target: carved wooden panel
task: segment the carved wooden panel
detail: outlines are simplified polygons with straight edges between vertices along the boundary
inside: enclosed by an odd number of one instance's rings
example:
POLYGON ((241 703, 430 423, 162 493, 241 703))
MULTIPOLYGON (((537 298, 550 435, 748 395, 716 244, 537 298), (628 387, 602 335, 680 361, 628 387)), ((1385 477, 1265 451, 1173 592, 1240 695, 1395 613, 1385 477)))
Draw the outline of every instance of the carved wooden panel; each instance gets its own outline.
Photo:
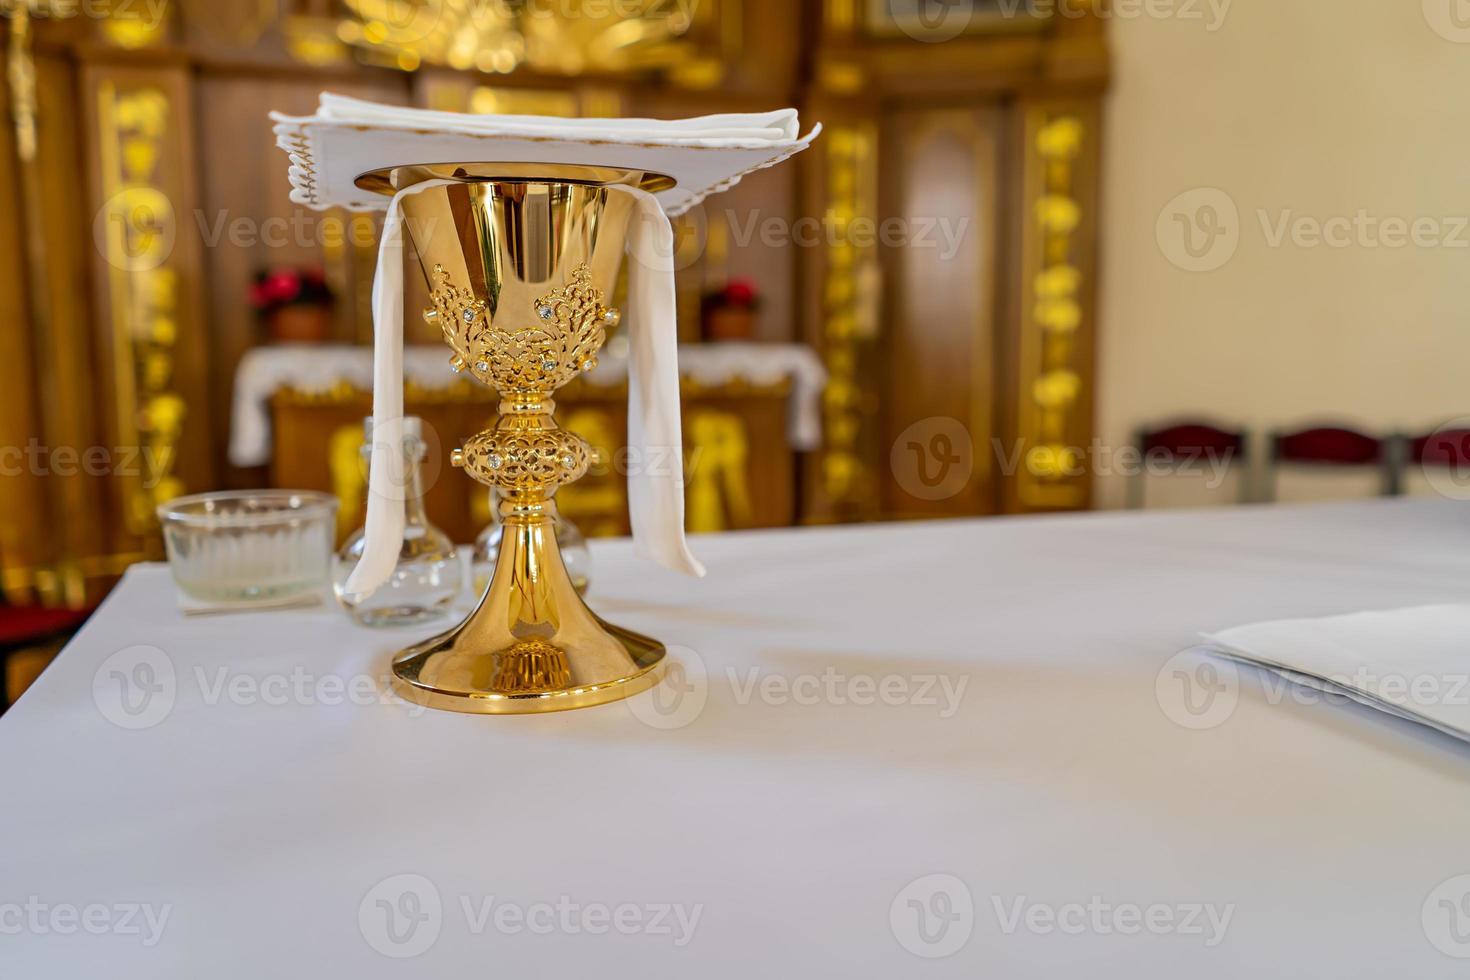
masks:
POLYGON ((993 408, 997 394, 995 354, 998 262, 997 238, 1001 214, 998 173, 1004 116, 997 108, 941 108, 898 109, 885 118, 884 218, 891 233, 886 244, 887 294, 884 419, 888 456, 884 489, 885 512, 894 517, 989 514, 996 506, 993 408))

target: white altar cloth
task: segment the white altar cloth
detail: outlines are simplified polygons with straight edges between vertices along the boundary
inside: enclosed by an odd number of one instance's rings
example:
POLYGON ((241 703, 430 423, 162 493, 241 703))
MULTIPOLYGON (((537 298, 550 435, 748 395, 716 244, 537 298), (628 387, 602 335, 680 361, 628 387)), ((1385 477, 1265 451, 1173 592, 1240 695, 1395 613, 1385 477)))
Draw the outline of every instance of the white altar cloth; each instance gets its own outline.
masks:
POLYGON ((895 977, 1020 978, 1463 977, 1470 943, 1463 916, 1470 872, 1470 752, 1455 740, 1364 707, 1294 700, 1251 668, 1207 676, 1176 654, 1206 632, 1250 621, 1463 600, 1470 582, 1470 505, 1402 500, 1331 506, 1020 519, 725 534, 695 543, 711 574, 698 582, 633 561, 627 541, 595 541, 594 608, 614 621, 665 639, 688 668, 681 681, 619 704, 548 716, 478 717, 414 709, 357 684, 425 630, 366 631, 331 609, 183 618, 162 567, 138 567, 0 725, 0 976, 21 978, 498 977, 895 977))
MULTIPOLYGON (((325 391, 344 382, 367 391, 372 385, 372 349, 348 345, 287 345, 252 348, 238 363, 234 383, 229 454, 232 464, 245 467, 269 463, 271 450, 270 398, 286 386, 305 392, 325 391)), ((805 345, 743 342, 680 345, 678 358, 681 375, 711 385, 725 384, 738 379, 757 384, 793 383, 788 412, 788 439, 797 451, 815 450, 821 443, 821 394, 828 374, 814 351, 805 345)), ((450 351, 442 345, 405 347, 404 367, 407 380, 428 389, 443 388, 467 378, 449 370, 450 351)), ((615 385, 628 379, 628 358, 614 342, 599 355, 599 366, 583 378, 595 385, 615 385)))

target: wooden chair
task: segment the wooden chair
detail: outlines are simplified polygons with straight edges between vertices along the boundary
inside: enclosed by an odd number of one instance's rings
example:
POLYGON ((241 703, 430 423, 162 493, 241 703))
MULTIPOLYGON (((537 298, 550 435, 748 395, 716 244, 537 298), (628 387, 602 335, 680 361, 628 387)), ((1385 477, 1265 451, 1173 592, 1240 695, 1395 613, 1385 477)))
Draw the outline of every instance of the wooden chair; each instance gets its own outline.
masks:
MULTIPOLYGON (((1162 460, 1183 466, 1202 460, 1224 460, 1230 468, 1244 468, 1248 473, 1249 457, 1249 439, 1245 430, 1228 428, 1203 419, 1177 419, 1153 428, 1142 427, 1135 431, 1134 445, 1143 460, 1162 460)), ((1141 468, 1128 477, 1127 507, 1137 509, 1145 507, 1145 488, 1146 468, 1141 468)), ((1249 501, 1250 479, 1240 479, 1238 497, 1241 502, 1249 501)))
POLYGON ((1303 467, 1365 471, 1372 470, 1378 473, 1379 493, 1385 497, 1400 493, 1399 475, 1401 468, 1395 461, 1399 454, 1394 451, 1394 439, 1377 437, 1342 425, 1326 424, 1291 430, 1273 430, 1270 436, 1270 468, 1261 499, 1273 500, 1277 497, 1280 472, 1283 467, 1303 467))

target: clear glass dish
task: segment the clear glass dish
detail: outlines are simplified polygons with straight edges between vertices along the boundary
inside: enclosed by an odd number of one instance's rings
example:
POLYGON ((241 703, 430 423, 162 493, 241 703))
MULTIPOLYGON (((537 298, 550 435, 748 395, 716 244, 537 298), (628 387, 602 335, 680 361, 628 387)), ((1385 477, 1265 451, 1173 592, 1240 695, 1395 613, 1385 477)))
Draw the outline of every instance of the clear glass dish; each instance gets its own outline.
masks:
POLYGON ((323 493, 286 490, 216 492, 180 497, 157 507, 169 563, 176 584, 188 597, 208 602, 278 601, 325 589, 329 582, 335 530, 336 498, 323 493))

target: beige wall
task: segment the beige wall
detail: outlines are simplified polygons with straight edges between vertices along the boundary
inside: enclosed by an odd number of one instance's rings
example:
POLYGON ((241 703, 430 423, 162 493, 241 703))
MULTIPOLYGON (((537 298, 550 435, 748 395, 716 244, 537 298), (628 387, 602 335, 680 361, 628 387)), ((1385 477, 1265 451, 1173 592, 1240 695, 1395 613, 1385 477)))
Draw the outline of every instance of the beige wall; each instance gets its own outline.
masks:
MULTIPOLYGON (((1343 418, 1371 427, 1431 427, 1470 410, 1470 108, 1470 2, 1451 0, 1235 0, 1214 32, 1208 0, 1199 1, 1205 20, 1118 15, 1110 26, 1117 73, 1107 115, 1100 312, 1099 425, 1104 444, 1125 445, 1135 425, 1180 413, 1202 412, 1259 427, 1320 417, 1343 418), (1273 245, 1282 217, 1353 221, 1360 211, 1375 220, 1398 219, 1404 227, 1325 228, 1345 248, 1314 243, 1310 227, 1273 245), (1209 251, 1200 233, 1201 205, 1215 205, 1223 232, 1209 251), (1197 260, 1185 252, 1178 214, 1192 221, 1197 260), (1461 5, 1468 25, 1459 32, 1448 16, 1454 4, 1461 5), (1391 247, 1398 237, 1410 239, 1416 220, 1420 243, 1391 247), (1187 271, 1179 265, 1216 265, 1214 271, 1187 271), (1227 197, 1240 219, 1229 219, 1227 197)), ((1122 479, 1099 476, 1099 505, 1116 506, 1122 502, 1122 479)), ((1155 0, 1155 11, 1186 10, 1188 0, 1155 0)))

